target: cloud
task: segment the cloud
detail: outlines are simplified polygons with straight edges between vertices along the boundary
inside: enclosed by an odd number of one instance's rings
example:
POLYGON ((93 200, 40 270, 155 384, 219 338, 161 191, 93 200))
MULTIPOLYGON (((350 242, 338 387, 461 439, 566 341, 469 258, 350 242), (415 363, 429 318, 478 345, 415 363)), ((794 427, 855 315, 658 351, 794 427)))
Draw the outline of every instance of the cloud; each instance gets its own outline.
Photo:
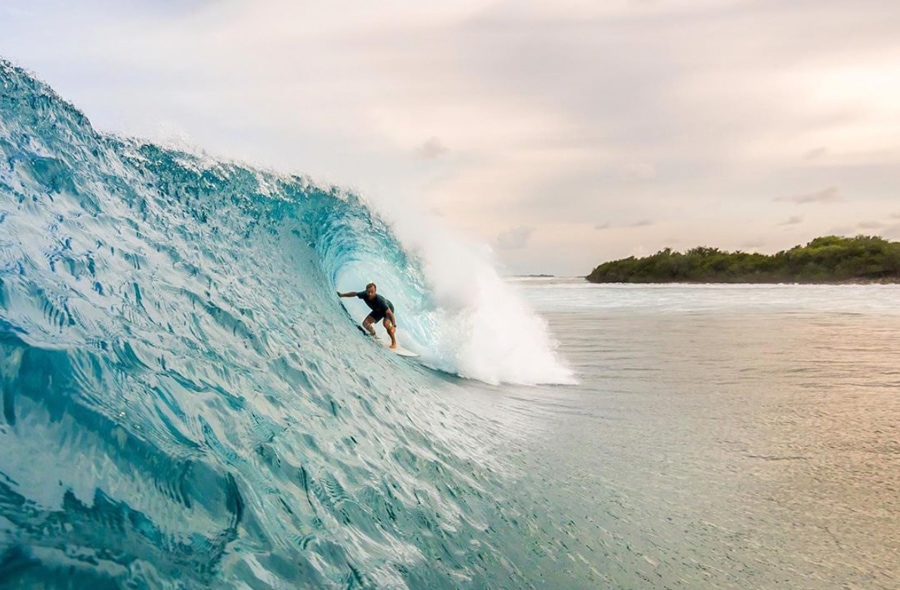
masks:
POLYGON ((803 220, 802 216, 793 216, 785 221, 778 224, 780 226, 795 225, 801 223, 803 220))
POLYGON ((774 199, 775 201, 786 202, 791 202, 799 204, 820 203, 828 203, 839 202, 844 200, 838 191, 838 187, 834 186, 816 192, 787 197, 779 197, 774 199))
POLYGON ((9 16, 14 18, 17 17, 29 16, 34 14, 33 12, 21 7, 13 6, 2 6, 0 9, 8 14, 9 16))
POLYGON ((848 222, 844 208, 825 204, 849 200, 869 220, 896 201, 896 171, 900 161, 900 84, 892 74, 900 65, 900 42, 896 33, 900 3, 883 0, 819 0, 813 3, 729 0, 567 0, 557 3, 477 0, 435 4, 400 0, 354 8, 325 0, 250 2, 243 0, 83 0, 4 0, 0 13, 20 9, 22 16, 0 18, 0 52, 36 71, 102 129, 144 135, 155 121, 169 122, 212 153, 322 177, 340 185, 417 200, 446 212, 446 223, 473 230, 486 242, 520 247, 499 257, 534 265, 541 255, 557 274, 597 241, 623 255, 634 249, 636 234, 654 252, 680 230, 685 242, 728 247, 752 239, 795 211, 783 211, 784 202, 819 209, 821 228, 848 222), (655 224, 640 221, 645 212, 653 212, 655 224), (538 245, 523 228, 540 233, 538 245))
POLYGON ((448 148, 436 137, 431 137, 420 146, 416 151, 418 156, 423 159, 436 159, 448 152, 448 148))
POLYGON ((803 158, 806 160, 814 160, 819 158, 823 156, 827 153, 827 149, 823 147, 819 147, 811 150, 804 154, 803 158))
POLYGON ((637 227, 641 227, 653 225, 653 221, 648 219, 644 219, 628 224, 628 227, 632 227, 633 228, 637 227))
POLYGON ((746 250, 755 251, 765 246, 766 245, 764 241, 760 239, 751 239, 743 242, 739 244, 739 248, 746 250))
POLYGON ((623 171, 624 176, 627 180, 640 181, 652 180, 657 178, 657 172, 655 167, 647 163, 641 162, 626 166, 623 171))
POLYGON ((496 240, 496 245, 499 250, 515 250, 524 248, 527 244, 534 230, 534 227, 518 227, 509 230, 499 235, 496 240))
POLYGON ((863 221, 858 224, 859 229, 864 229, 875 230, 885 228, 886 224, 876 221, 863 221))
POLYGON ((830 229, 827 233, 827 235, 847 236, 855 234, 854 228, 847 226, 835 226, 830 229))
POLYGON ((645 219, 640 220, 624 224, 614 225, 609 222, 599 223, 594 225, 594 230, 601 231, 616 228, 634 228, 650 226, 654 224, 653 220, 645 219))

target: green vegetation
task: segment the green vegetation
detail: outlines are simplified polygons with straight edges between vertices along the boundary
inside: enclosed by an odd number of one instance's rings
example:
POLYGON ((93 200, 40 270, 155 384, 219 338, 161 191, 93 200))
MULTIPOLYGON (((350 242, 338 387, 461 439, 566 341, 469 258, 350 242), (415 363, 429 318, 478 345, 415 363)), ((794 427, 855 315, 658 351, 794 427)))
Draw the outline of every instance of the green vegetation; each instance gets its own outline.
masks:
POLYGON ((631 283, 694 282, 751 283, 785 282, 816 283, 883 281, 887 282, 900 281, 900 242, 891 242, 876 236, 858 236, 851 238, 828 236, 814 239, 805 246, 797 246, 770 256, 752 253, 721 251, 717 248, 697 247, 682 253, 667 248, 647 257, 639 258, 632 257, 604 263, 597 267, 586 277, 588 281, 598 283, 626 282, 631 283))

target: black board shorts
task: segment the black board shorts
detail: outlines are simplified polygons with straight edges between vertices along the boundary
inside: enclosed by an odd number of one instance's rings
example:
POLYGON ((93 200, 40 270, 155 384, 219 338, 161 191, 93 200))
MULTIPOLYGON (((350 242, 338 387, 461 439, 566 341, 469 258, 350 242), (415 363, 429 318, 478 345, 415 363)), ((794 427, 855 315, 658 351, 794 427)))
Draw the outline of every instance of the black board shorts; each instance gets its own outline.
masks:
MULTIPOLYGON (((376 323, 380 321, 385 317, 386 313, 386 308, 381 310, 373 310, 369 315, 376 323)), ((392 313, 394 312, 394 308, 392 304, 390 304, 389 307, 392 313)))

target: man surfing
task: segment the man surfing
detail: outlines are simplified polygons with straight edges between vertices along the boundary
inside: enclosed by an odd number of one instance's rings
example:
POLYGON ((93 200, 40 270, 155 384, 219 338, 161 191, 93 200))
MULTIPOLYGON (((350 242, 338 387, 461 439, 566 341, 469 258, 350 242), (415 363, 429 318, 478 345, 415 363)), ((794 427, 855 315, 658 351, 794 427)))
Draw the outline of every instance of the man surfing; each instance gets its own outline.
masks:
POLYGON ((375 283, 368 283, 365 291, 355 292, 337 293, 339 297, 356 297, 362 299, 372 311, 364 320, 363 326, 373 337, 377 337, 373 324, 377 323, 383 319, 383 324, 391 339, 390 349, 397 349, 396 332, 396 323, 393 304, 383 296, 376 293, 377 288, 375 283))

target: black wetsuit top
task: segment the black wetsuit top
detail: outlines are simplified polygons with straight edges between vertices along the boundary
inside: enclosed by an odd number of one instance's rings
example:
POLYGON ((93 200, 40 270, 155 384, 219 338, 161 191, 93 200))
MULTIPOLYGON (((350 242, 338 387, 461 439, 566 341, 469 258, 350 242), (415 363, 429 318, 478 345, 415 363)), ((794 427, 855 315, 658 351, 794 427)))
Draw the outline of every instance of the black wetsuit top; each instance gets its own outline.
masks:
POLYGON ((372 311, 371 315, 376 322, 382 320, 386 315, 387 310, 390 309, 393 313, 394 307, 392 303, 380 294, 376 294, 372 300, 366 299, 366 291, 356 293, 357 298, 362 299, 372 311))

